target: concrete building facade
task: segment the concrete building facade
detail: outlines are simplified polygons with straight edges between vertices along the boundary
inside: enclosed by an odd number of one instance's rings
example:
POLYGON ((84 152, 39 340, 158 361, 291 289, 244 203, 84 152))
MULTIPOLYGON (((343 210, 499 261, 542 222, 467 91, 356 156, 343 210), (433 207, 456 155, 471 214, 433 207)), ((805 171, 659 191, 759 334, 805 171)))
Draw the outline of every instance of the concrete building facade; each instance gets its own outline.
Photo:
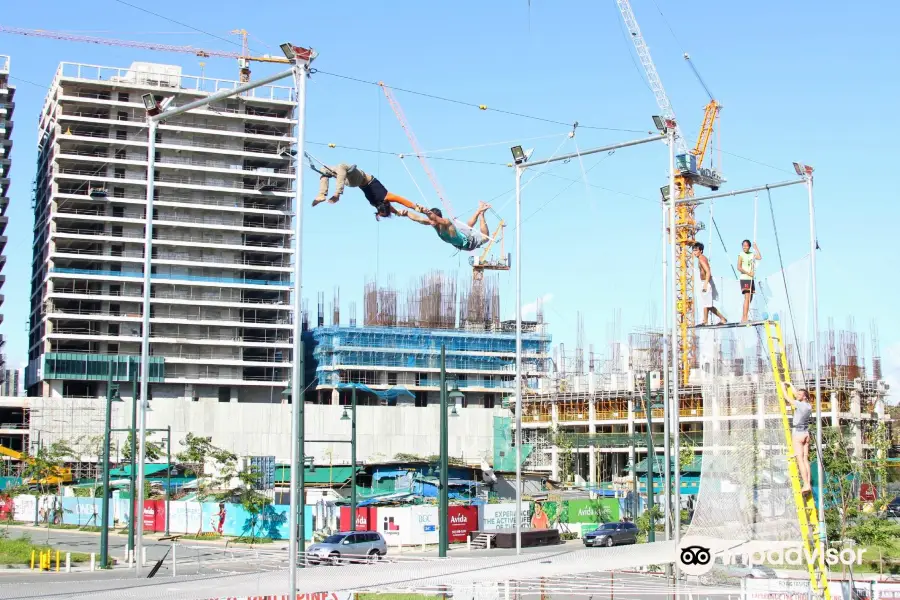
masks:
MULTIPOLYGON (((6 229, 8 222, 7 211, 9 203, 8 193, 10 185, 11 153, 12 149, 13 115, 15 107, 14 97, 16 89, 9 81, 10 67, 10 56, 0 55, 0 292, 5 283, 5 276, 2 272, 6 262, 5 248, 7 242, 6 229)), ((5 369, 5 340, 0 334, 0 374, 5 369)), ((4 295, 0 293, 0 323, 4 322, 2 308, 4 301, 4 295)))
MULTIPOLYGON (((154 230, 152 269, 150 398, 210 399, 217 402, 278 402, 291 368, 291 301, 293 162, 290 146, 296 124, 291 87, 270 85, 161 122, 156 139, 154 230)), ((222 89, 236 87, 239 82, 182 75, 180 67, 135 62, 128 68, 61 63, 40 115, 27 384, 29 395, 45 397, 96 397, 105 395, 109 369, 127 397, 139 366, 142 320, 142 284, 145 247, 148 130, 141 95, 151 92, 158 101, 171 96, 175 107, 222 89)))

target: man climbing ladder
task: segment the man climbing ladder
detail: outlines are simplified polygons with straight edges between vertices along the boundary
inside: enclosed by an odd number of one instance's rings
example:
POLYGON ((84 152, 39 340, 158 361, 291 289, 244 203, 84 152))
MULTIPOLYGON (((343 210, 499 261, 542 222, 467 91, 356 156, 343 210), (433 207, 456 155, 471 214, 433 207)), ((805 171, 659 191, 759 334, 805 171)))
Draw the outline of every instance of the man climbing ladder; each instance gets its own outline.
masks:
POLYGON ((324 166, 320 169, 311 164, 312 168, 320 174, 320 182, 319 193, 313 201, 312 206, 316 206, 327 200, 331 205, 338 202, 344 190, 345 185, 360 188, 367 200, 376 210, 376 218, 389 217, 393 214, 400 214, 390 203, 398 203, 410 209, 424 211, 422 207, 401 196, 389 192, 378 179, 353 165, 342 163, 335 166, 324 166), (330 178, 336 179, 334 195, 328 198, 330 178))
POLYGON ((478 208, 466 224, 470 232, 467 234, 459 230, 450 219, 444 217, 441 210, 437 208, 432 208, 428 210, 417 210, 425 215, 424 216, 412 213, 406 210, 396 212, 420 224, 432 226, 436 231, 439 238, 456 248, 463 251, 472 251, 487 243, 490 239, 490 232, 484 216, 485 212, 491 208, 489 204, 480 201, 478 208), (474 229, 477 222, 479 226, 478 230, 474 229))
POLYGON ((806 389, 796 390, 788 381, 783 382, 785 399, 791 404, 793 411, 793 416, 791 425, 793 448, 802 482, 801 493, 811 493, 811 475, 809 457, 810 438, 809 427, 809 421, 812 411, 809 394, 806 389))

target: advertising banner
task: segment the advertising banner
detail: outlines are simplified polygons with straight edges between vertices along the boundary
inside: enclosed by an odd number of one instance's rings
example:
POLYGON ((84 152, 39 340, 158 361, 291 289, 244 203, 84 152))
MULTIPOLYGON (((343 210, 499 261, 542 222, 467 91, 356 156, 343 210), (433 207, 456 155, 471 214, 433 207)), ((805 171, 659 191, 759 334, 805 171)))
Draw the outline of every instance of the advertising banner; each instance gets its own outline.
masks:
MULTIPOLYGON (((357 507, 356 520, 356 531, 374 531, 378 529, 377 514, 377 507, 357 507)), ((343 532, 351 530, 350 515, 350 506, 342 506, 340 509, 340 528, 343 532)))
POLYGON ((456 542, 465 542, 471 532, 477 530, 478 518, 478 508, 474 506, 451 506, 449 509, 449 540, 451 543, 456 542))
POLYGON ((591 499, 563 501, 559 504, 568 505, 568 509, 566 512, 568 519, 564 521, 562 517, 566 515, 560 515, 560 521, 564 522, 575 523, 587 523, 598 524, 598 523, 619 521, 620 517, 620 509, 618 501, 614 498, 591 499))
MULTIPOLYGON (((102 499, 97 498, 61 497, 60 501, 62 508, 62 523, 82 526, 86 525, 99 526, 101 522, 102 503, 102 499)), ((108 522, 108 525, 113 525, 113 520, 112 507, 111 505, 108 522)))
MULTIPOLYGON (((515 515, 516 503, 503 503, 499 504, 488 504, 480 506, 479 525, 479 530, 486 531, 512 529, 516 528, 515 515)), ((530 527, 530 522, 531 502, 522 502, 522 508, 521 521, 523 527, 530 527)))
POLYGON ((412 543, 410 516, 411 518, 410 508, 380 507, 378 511, 377 525, 377 529, 384 537, 388 545, 392 546, 409 545, 412 543))
POLYGON ((37 509, 36 506, 36 497, 29 495, 20 495, 13 498, 14 514, 14 520, 18 521, 33 522, 35 518, 37 509))
POLYGON ((403 538, 405 544, 419 545, 424 544, 435 544, 439 543, 439 539, 440 521, 438 508, 434 506, 417 506, 408 508, 410 512, 410 522, 412 526, 411 530, 403 538))

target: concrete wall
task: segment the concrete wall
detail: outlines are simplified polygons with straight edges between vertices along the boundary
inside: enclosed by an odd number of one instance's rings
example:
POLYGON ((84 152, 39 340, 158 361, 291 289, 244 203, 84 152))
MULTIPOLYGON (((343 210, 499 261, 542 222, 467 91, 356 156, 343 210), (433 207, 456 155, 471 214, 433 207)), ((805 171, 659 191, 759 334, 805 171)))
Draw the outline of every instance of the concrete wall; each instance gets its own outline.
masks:
MULTIPOLYGON (((172 426, 173 453, 180 449, 180 441, 190 432, 202 436, 212 436, 213 443, 241 455, 274 455, 279 462, 289 462, 290 448, 291 404, 274 404, 223 402, 202 398, 198 401, 155 397, 147 414, 147 428, 172 426)), ((361 406, 357 408, 358 460, 391 460, 398 452, 426 456, 439 454, 439 406, 431 405, 423 408, 412 406, 361 406)), ((71 441, 74 433, 101 435, 104 401, 91 399, 29 398, 29 404, 38 410, 32 413, 32 427, 41 429, 42 443, 49 443, 61 437, 71 441)), ((451 456, 477 461, 483 457, 492 459, 493 451, 492 417, 503 410, 474 406, 458 409, 459 416, 449 419, 449 451, 451 456)), ((350 440, 350 421, 341 421, 343 406, 307 404, 305 408, 305 433, 308 440, 350 440)), ((313 456, 317 464, 350 464, 350 446, 345 443, 306 443, 306 456, 313 456)), ((130 428, 131 401, 114 404, 113 428, 130 428)), ((124 442, 126 433, 119 434, 124 442)))

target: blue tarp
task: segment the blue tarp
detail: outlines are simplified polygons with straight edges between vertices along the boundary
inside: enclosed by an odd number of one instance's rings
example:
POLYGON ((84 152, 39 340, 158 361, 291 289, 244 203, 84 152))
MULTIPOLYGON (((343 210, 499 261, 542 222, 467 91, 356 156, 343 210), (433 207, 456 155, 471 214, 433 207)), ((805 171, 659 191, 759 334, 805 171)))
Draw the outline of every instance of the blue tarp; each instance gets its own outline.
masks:
POLYGON ((340 389, 351 389, 355 388, 360 390, 377 396, 380 398, 388 400, 394 400, 401 396, 407 396, 411 398, 415 398, 414 394, 404 387, 400 386, 394 386, 386 390, 375 390, 363 384, 355 383, 342 383, 337 386, 340 389))

